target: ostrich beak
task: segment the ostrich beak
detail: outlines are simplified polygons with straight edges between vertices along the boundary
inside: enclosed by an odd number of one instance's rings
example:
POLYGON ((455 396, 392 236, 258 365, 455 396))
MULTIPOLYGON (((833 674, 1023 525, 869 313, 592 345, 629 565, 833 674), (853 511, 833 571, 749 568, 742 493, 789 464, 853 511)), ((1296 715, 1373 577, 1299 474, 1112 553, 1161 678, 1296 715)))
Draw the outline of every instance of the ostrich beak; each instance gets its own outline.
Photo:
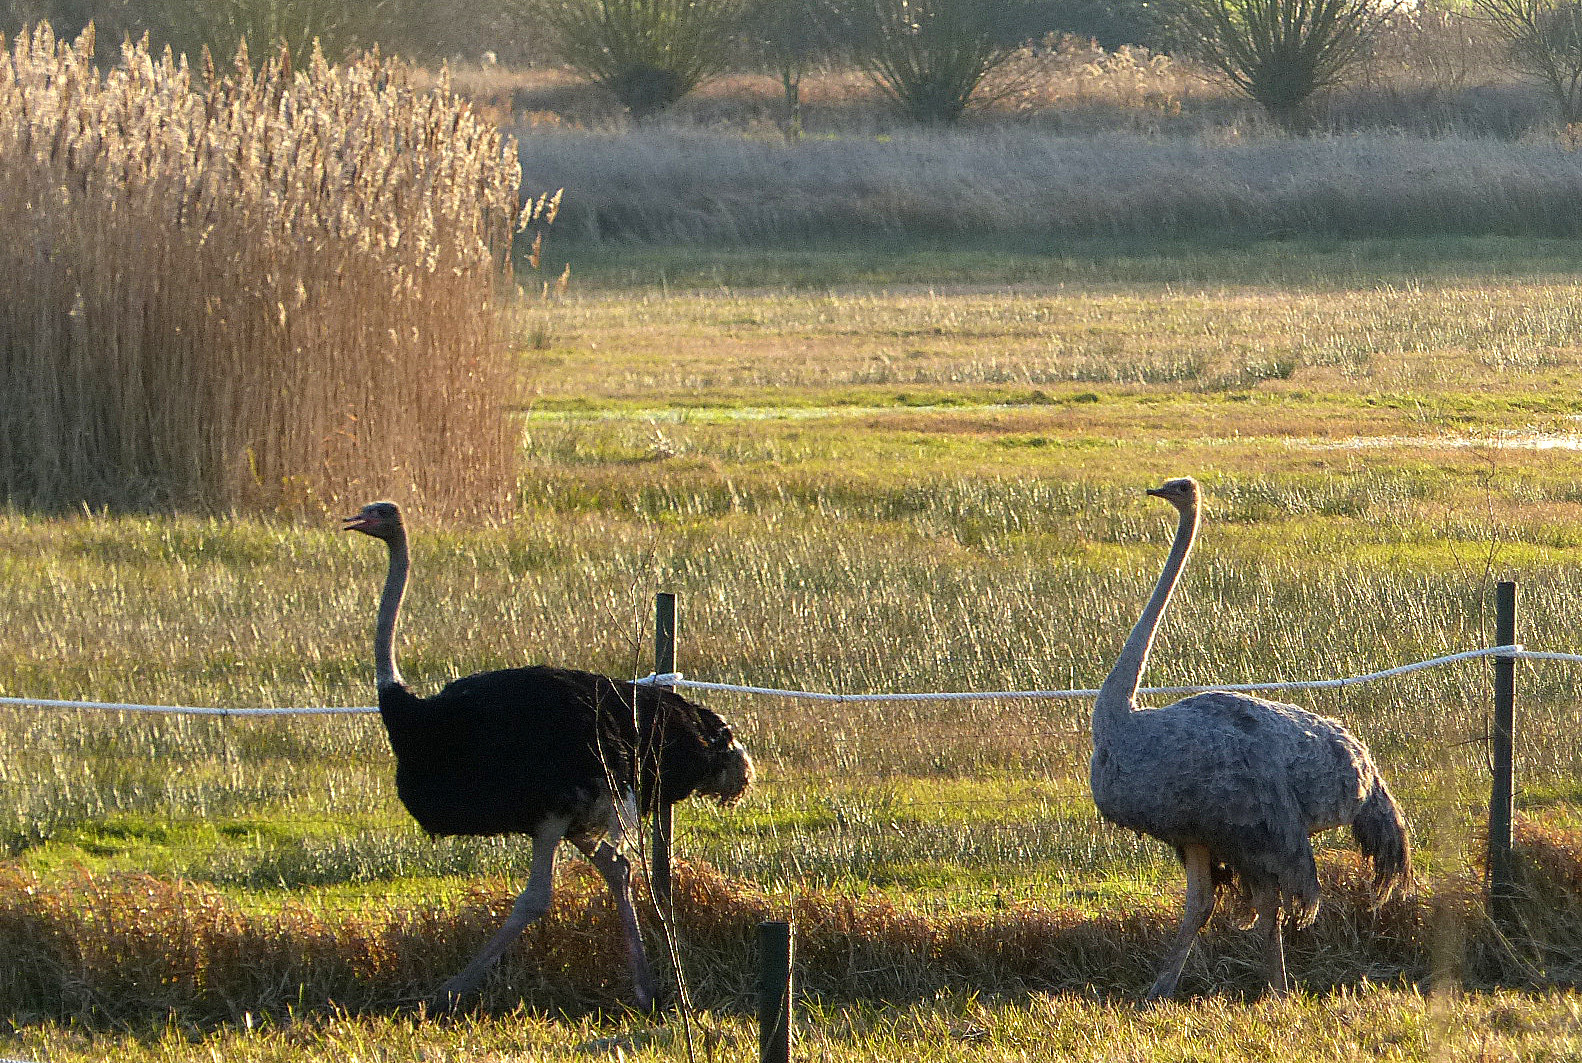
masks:
POLYGON ((343 518, 343 531, 365 531, 371 526, 371 522, 365 515, 359 514, 352 516, 343 518))

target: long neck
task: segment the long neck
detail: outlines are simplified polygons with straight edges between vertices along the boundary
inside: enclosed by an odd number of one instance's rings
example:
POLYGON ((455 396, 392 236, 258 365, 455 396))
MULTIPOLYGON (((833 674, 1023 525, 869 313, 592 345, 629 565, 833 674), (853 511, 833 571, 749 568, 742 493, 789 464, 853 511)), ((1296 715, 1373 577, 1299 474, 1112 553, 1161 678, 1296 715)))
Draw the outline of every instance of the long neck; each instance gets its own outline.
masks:
POLYGON ((1198 527, 1198 507, 1195 503, 1181 508, 1178 526, 1171 549, 1152 595, 1126 641, 1113 667, 1101 687, 1094 704, 1093 725, 1095 740, 1099 740, 1106 727, 1120 722, 1135 709, 1135 696, 1162 616, 1192 547, 1198 527))
POLYGON ((395 532, 387 541, 389 549, 389 565, 379 607, 374 650, 377 687, 382 688, 403 685, 403 680, 396 666, 393 649, 395 629, 407 582, 410 561, 405 529, 398 527, 395 532))

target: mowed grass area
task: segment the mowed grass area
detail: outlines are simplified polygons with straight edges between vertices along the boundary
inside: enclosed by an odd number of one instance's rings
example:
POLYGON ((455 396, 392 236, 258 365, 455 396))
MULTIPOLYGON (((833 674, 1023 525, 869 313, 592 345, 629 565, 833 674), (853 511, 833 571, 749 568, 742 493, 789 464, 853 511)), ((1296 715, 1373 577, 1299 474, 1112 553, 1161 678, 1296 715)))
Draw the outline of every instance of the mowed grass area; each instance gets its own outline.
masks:
MULTIPOLYGON (((1172 524, 1142 488, 1187 472, 1206 483, 1208 522, 1147 676, 1156 684, 1331 678, 1491 643, 1493 582, 1520 581, 1522 640, 1534 648, 1580 650, 1582 495, 1577 479, 1581 299, 1566 244, 1489 240, 1166 248, 1085 243, 1061 253, 813 250, 788 254, 565 251, 573 279, 564 294, 524 297, 518 330, 531 381, 519 407, 529 462, 519 505, 488 526, 434 526, 410 498, 417 561, 399 656, 408 680, 425 691, 475 669, 542 659, 634 675, 650 670, 652 593, 679 593, 682 669, 694 678, 848 692, 1092 687, 1100 680, 1156 577, 1172 524)), ((1370 917, 1341 834, 1324 839, 1334 919, 1292 942, 1292 975, 1312 988, 1390 984, 1282 1004, 1244 1005, 1256 958, 1227 922, 1187 978, 1204 1000, 1142 1017, 1126 1010, 1163 945, 1182 879, 1167 851, 1098 822, 1087 797, 1085 700, 838 705, 711 694, 759 758, 760 788, 737 810, 684 809, 677 849, 701 869, 682 959, 723 1037, 718 1058, 749 1057, 750 949, 707 924, 708 911, 796 914, 810 925, 811 1037, 826 1058, 1022 1058, 1042 1043, 1079 1058, 1474 1057, 1461 1029, 1483 1029, 1479 1059, 1575 1053, 1575 999, 1543 992, 1428 1000, 1414 989, 1462 966, 1475 986, 1569 982, 1580 923, 1558 910, 1515 977, 1474 941, 1483 809, 1489 666, 1472 664, 1293 700, 1345 720, 1371 745, 1407 809, 1421 855, 1420 898, 1370 917)), ((68 1000, 47 1000, 27 970, 4 983, 15 1032, 0 1050, 53 1058, 407 1058, 540 1057, 590 1044, 638 1058, 686 1058, 681 1033, 634 1019, 519 1016, 419 1025, 389 1014, 466 957, 527 869, 521 844, 425 839, 395 802, 383 733, 373 717, 218 720, 17 708, 0 729, 0 835, 7 849, 9 925, 72 927, 85 938, 68 1000), (216 971, 98 983, 128 925, 154 938, 259 927, 256 996, 227 994, 216 971), (96 899, 78 923, 64 913, 74 893, 96 899), (360 948, 379 977, 346 977, 360 948)), ((55 521, 11 513, 0 521, 0 694, 229 706, 366 704, 381 552, 322 524, 87 515, 55 521)), ((1522 813, 1559 838, 1578 821, 1577 668, 1535 664, 1522 668, 1522 813)), ((580 926, 596 890, 570 860, 566 901, 508 960, 485 1003, 580 1013, 618 1000, 621 980, 537 959, 580 926)))

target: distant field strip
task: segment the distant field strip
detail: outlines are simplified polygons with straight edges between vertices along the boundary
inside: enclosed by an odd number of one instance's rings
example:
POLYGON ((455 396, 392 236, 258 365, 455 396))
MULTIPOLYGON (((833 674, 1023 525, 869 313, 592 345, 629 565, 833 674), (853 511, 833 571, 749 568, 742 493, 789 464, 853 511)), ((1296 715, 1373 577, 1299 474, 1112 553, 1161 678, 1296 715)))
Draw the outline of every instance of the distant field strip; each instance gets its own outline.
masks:
POLYGON ((1577 232, 1576 198, 1582 179, 1577 153, 1555 142, 1381 133, 1237 140, 1117 135, 1066 135, 1036 130, 967 130, 874 138, 851 137, 783 143, 726 132, 656 128, 599 133, 582 130, 520 130, 518 141, 527 186, 535 193, 567 189, 554 230, 571 240, 735 244, 916 235, 1032 238, 1069 237, 1320 234, 1353 237, 1444 234, 1571 236, 1577 232))
MULTIPOLYGON (((1065 699, 1097 696, 1098 689, 1082 689, 848 694, 752 686, 691 680, 679 673, 653 674, 634 680, 638 685, 660 685, 699 690, 844 703, 853 702, 989 700, 998 699, 1065 699)), ((1529 651, 1517 644, 1461 652, 1354 676, 1331 679, 1140 688, 1138 694, 1171 695, 1221 691, 1248 692, 1334 689, 1382 680, 1426 669, 1487 657, 1582 663, 1582 654, 1553 651, 1529 651)), ((0 697, 0 705, 197 715, 222 717, 367 714, 379 711, 375 706, 268 708, 225 708, 0 697)))

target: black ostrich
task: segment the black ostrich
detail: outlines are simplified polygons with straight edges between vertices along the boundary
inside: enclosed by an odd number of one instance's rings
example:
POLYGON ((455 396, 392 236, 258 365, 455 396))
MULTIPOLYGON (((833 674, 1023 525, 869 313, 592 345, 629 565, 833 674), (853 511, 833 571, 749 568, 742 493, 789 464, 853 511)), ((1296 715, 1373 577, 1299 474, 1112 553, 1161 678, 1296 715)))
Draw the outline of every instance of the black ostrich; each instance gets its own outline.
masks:
POLYGON ((437 1002, 448 1009, 468 995, 525 927, 543 915, 551 903, 555 854, 562 838, 579 848, 608 883, 621 922, 638 1006, 651 1007, 656 989, 631 899, 629 861, 621 851, 622 836, 645 813, 701 793, 727 805, 739 800, 754 776, 751 760, 720 716, 671 692, 577 670, 540 666, 484 672, 454 680, 432 697, 420 698, 407 689, 394 662, 394 634, 410 568, 408 546, 400 509, 385 500, 367 505, 344 526, 383 540, 390 549, 374 644, 379 708, 397 763, 397 793, 418 824, 431 835, 529 834, 534 846, 529 880, 504 925, 469 964, 440 988, 437 1002))

